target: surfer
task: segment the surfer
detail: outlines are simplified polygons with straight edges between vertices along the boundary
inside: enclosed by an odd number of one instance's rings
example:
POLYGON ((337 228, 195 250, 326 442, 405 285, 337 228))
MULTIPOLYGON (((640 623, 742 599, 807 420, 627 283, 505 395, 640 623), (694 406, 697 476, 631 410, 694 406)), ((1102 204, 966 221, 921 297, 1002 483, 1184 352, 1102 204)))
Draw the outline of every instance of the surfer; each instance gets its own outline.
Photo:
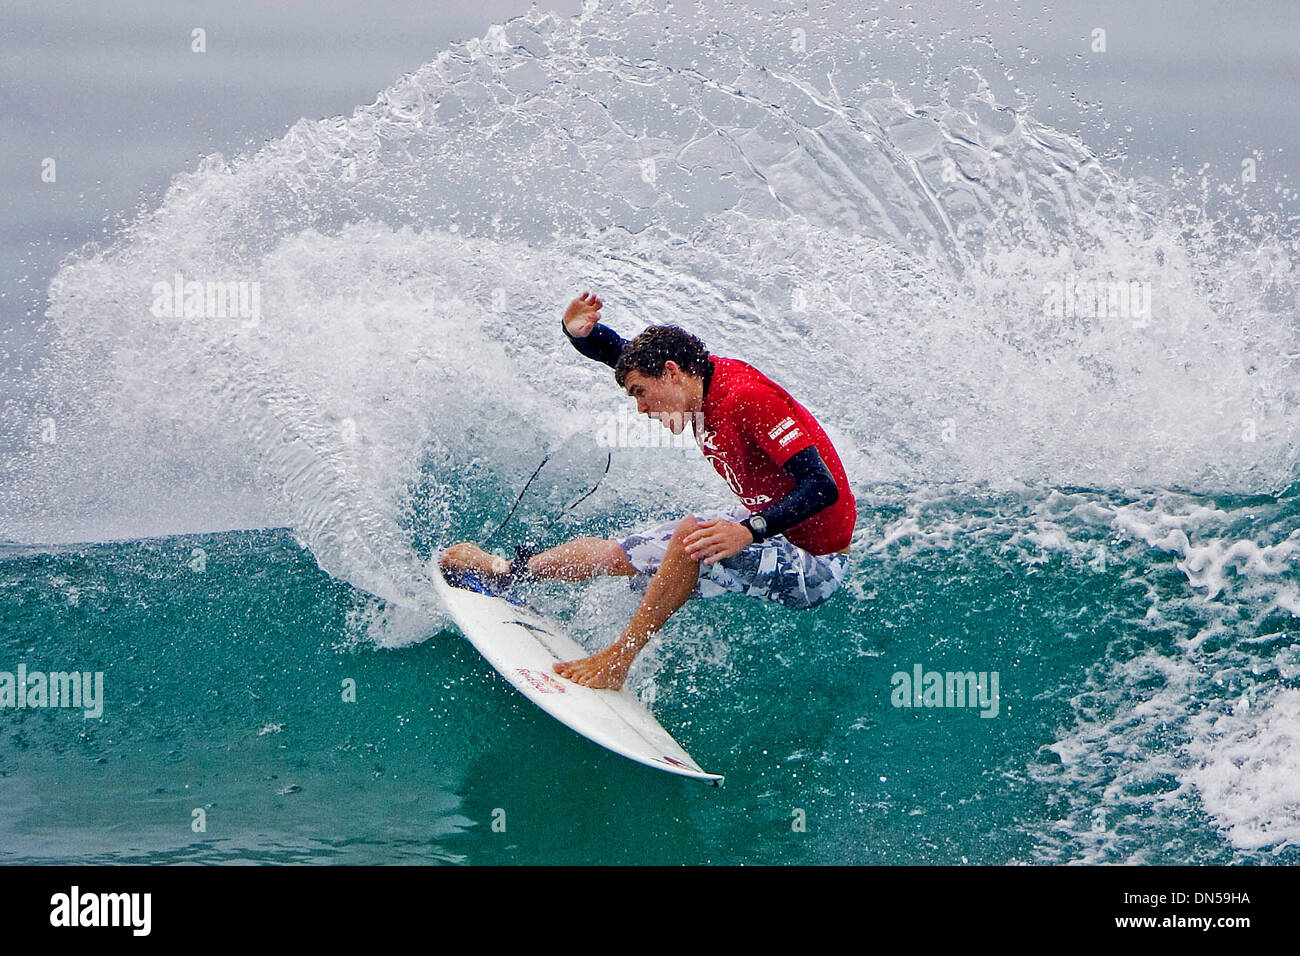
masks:
POLYGON ((827 600, 843 582, 857 510, 842 464, 829 438, 811 414, 783 389, 743 361, 710 355, 698 338, 675 326, 651 326, 629 342, 600 322, 601 299, 585 291, 570 303, 563 316, 562 331, 581 354, 613 367, 617 384, 636 400, 639 411, 680 435, 689 421, 702 452, 740 500, 740 505, 720 511, 699 512, 616 539, 578 538, 543 552, 510 561, 466 542, 446 549, 440 563, 449 570, 475 571, 505 580, 524 577, 580 581, 599 575, 635 576, 646 591, 620 638, 595 655, 554 665, 557 674, 587 687, 620 688, 637 653, 688 598, 741 593, 805 610, 827 600))

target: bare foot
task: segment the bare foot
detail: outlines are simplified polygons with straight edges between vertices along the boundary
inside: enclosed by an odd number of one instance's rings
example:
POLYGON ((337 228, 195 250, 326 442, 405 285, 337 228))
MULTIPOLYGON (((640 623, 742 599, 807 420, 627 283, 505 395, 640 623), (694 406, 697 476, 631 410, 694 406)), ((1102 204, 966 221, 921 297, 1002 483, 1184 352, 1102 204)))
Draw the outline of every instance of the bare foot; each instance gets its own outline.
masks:
POLYGON ((449 546, 441 556, 440 563, 442 567, 449 570, 468 571, 475 571, 499 576, 503 576, 509 573, 510 563, 507 559, 489 553, 472 543, 465 542, 449 546))
POLYGON ((583 659, 552 665, 555 672, 573 682, 585 686, 600 689, 620 689, 626 678, 632 661, 625 649, 617 642, 604 650, 583 659))

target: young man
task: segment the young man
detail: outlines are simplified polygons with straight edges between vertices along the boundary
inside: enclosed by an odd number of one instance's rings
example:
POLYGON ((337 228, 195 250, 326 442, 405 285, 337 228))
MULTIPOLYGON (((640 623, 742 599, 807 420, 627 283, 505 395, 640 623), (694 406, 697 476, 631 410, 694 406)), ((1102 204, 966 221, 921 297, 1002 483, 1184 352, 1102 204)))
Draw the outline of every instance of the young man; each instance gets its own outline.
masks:
POLYGON ((449 570, 474 571, 506 579, 523 575, 577 581, 600 574, 650 576, 640 605, 618 640, 590 657, 555 665, 557 674, 589 687, 620 688, 637 653, 689 597, 740 593, 776 601, 793 608, 810 608, 828 599, 843 580, 857 509, 839 458, 828 437, 810 413, 771 380, 742 361, 709 355, 699 339, 674 326, 652 326, 628 343, 599 321, 602 302, 586 291, 569 305, 563 317, 563 330, 579 353, 614 367, 617 384, 637 401, 638 412, 657 419, 679 435, 690 421, 701 450, 742 503, 725 511, 691 515, 615 540, 580 538, 524 560, 508 561, 467 542, 448 547, 440 563, 449 570))

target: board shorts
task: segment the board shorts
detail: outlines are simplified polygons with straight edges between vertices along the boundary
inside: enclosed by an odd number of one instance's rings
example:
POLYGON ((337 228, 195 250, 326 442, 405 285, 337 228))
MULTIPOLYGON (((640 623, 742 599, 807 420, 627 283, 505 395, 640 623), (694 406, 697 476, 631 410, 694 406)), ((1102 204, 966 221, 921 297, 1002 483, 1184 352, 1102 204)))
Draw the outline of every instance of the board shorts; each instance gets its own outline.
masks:
MULTIPOLYGON (((841 586, 848 564, 848 555, 840 553, 814 555, 795 545, 780 534, 751 545, 735 555, 712 564, 700 562, 700 575, 692 597, 714 598, 731 592, 778 602, 790 608, 807 609, 823 603, 841 586)), ((616 540, 638 572, 630 583, 634 590, 644 591, 663 559, 679 521, 671 521, 647 528, 616 540)), ((718 518, 733 521, 742 521, 752 513, 741 505, 727 509, 696 512, 694 516, 699 522, 718 518)))

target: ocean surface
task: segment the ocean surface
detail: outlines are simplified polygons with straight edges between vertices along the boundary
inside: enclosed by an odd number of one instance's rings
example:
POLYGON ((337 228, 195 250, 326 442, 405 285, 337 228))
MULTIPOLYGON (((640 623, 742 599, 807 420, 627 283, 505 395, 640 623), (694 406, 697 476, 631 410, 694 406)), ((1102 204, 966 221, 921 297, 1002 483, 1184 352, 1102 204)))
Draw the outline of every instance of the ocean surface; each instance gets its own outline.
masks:
MULTIPOLYGON (((67 257, 49 278, 41 358, 7 408, 0 511, 0 705, 5 671, 102 673, 102 716, 71 708, 0 706, 0 862, 954 864, 1292 864, 1300 861, 1300 357, 1294 186, 1270 173, 1270 153, 1226 150, 1219 167, 1144 169, 1041 115, 1016 75, 1034 56, 896 8, 599 2, 573 17, 535 10, 440 51, 348 115, 302 120, 258 149, 177 169, 166 193, 122 228, 67 257), (654 772, 588 744, 517 695, 464 641, 430 591, 426 561, 453 540, 550 545, 576 534, 608 536, 732 500, 696 449, 601 443, 630 405, 605 368, 579 358, 558 330, 562 306, 584 288, 602 295, 605 321, 625 336, 669 320, 767 373, 815 413, 836 441, 859 503, 848 582, 820 609, 795 613, 744 597, 691 602, 639 659, 628 684, 701 765, 728 778, 719 789, 654 772), (917 672, 996 674, 997 698, 928 707, 895 688, 917 672), (176 306, 178 282, 241 288, 243 314, 176 306), (500 526, 547 452, 513 519, 500 526)), ((595 649, 618 634, 638 599, 623 580, 541 585, 528 597, 595 649)))

